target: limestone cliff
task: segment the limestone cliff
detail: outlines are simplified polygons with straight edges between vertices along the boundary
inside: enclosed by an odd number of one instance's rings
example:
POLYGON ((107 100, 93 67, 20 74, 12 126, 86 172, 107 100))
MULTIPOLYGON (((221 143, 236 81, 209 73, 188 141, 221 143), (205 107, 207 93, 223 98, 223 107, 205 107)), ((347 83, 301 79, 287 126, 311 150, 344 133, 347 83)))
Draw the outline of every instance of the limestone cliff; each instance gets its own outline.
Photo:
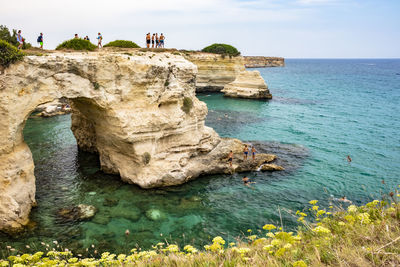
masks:
POLYGON ((239 73, 234 81, 226 85, 222 91, 226 96, 231 97, 241 98, 258 99, 271 99, 272 97, 264 80, 258 71, 243 71, 239 73))
POLYGON ((196 92, 223 92, 228 97, 260 99, 271 99, 272 97, 265 82, 259 72, 246 71, 245 66, 245 57, 239 56, 235 57, 223 56, 215 54, 205 53, 193 53, 184 55, 187 59, 195 64, 198 68, 198 72, 196 84, 196 92))
POLYGON ((221 139, 215 131, 204 124, 207 111, 207 106, 196 98, 195 94, 197 66, 180 56, 169 53, 154 53, 129 54, 105 52, 81 53, 62 53, 58 52, 44 56, 28 56, 22 61, 7 68, 0 76, 0 229, 13 230, 27 223, 30 210, 35 201, 35 187, 34 166, 31 153, 23 138, 23 130, 26 120, 38 105, 64 97, 68 99, 72 109, 72 130, 81 149, 98 153, 102 171, 120 175, 122 180, 147 188, 180 184, 204 174, 254 170, 263 163, 273 161, 275 156, 259 154, 256 162, 242 162, 237 155, 241 154, 243 144, 237 139, 221 139), (227 163, 226 157, 231 149, 236 155, 231 169, 227 163))
POLYGON ((280 57, 272 57, 254 56, 244 56, 244 63, 246 68, 255 68, 274 67, 282 67, 285 65, 284 58, 280 57))
POLYGON ((243 59, 243 57, 236 57, 222 56, 217 54, 205 53, 192 53, 184 55, 186 58, 197 66, 198 70, 196 85, 196 92, 220 92, 224 87, 227 84, 234 81, 236 78, 237 74, 245 70, 243 59))

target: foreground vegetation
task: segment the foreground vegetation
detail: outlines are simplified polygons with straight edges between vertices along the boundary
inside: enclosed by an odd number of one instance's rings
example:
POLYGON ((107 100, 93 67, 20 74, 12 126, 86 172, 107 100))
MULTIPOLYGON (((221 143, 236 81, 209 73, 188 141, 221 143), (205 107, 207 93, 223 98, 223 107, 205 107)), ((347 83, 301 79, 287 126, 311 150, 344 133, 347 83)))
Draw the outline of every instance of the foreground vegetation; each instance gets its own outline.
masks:
MULTIPOLYGON (((0 261, 0 266, 51 266, 55 265, 66 266, 182 266, 321 266, 400 266, 400 206, 398 202, 400 195, 396 189, 396 193, 391 193, 381 201, 375 200, 363 206, 350 205, 346 210, 340 210, 333 212, 334 206, 327 209, 320 209, 317 199, 310 201, 310 208, 306 211, 298 211, 292 215, 297 217, 300 224, 297 233, 287 232, 281 227, 270 224, 266 224, 256 233, 249 229, 247 239, 227 244, 223 238, 218 236, 213 239, 211 244, 205 245, 203 251, 188 244, 181 249, 178 245, 159 243, 154 245, 152 250, 144 251, 135 248, 131 250, 131 254, 127 255, 123 254, 117 255, 106 252, 95 258, 85 258, 75 257, 69 250, 38 252, 34 254, 12 255, 5 259, 0 261), (308 222, 311 216, 313 223, 308 222)), ((13 248, 7 246, 8 251, 11 255, 13 248)))
POLYGON ((240 52, 234 47, 230 45, 226 44, 221 44, 215 43, 202 49, 202 52, 213 53, 220 54, 224 56, 239 56, 240 54, 240 52))
POLYGON ((139 46, 134 42, 126 40, 117 40, 110 42, 103 46, 106 47, 111 47, 128 48, 140 48, 140 46, 139 46))
POLYGON ((56 47, 56 50, 60 50, 67 49, 77 50, 94 51, 97 47, 97 46, 93 44, 88 40, 86 40, 78 38, 74 38, 63 42, 56 47))
POLYGON ((11 64, 22 59, 25 55, 14 46, 3 40, 0 40, 0 67, 6 68, 7 67, 11 64))

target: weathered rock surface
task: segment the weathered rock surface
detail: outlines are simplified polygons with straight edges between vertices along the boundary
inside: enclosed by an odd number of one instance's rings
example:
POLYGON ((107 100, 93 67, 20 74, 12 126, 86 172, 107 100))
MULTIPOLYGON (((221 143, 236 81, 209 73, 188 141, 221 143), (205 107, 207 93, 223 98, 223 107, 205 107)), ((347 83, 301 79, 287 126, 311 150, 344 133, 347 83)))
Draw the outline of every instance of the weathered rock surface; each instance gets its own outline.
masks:
POLYGON ((261 171, 281 171, 286 170, 283 167, 275 164, 265 164, 261 166, 261 171))
POLYGON ((281 67, 285 65, 284 58, 280 57, 273 57, 255 56, 244 56, 244 63, 246 68, 255 68, 274 67, 281 67))
POLYGON ((70 208, 62 208, 57 211, 57 215, 63 220, 68 221, 81 221, 90 219, 96 215, 97 210, 94 206, 90 205, 83 204, 79 204, 78 206, 70 208))
POLYGON ((264 80, 258 71, 243 71, 239 73, 234 81, 226 85, 222 91, 225 95, 225 96, 238 98, 261 99, 271 99, 272 97, 264 80))
MULTIPOLYGON (((243 144, 238 140, 220 138, 214 130, 204 125, 207 109, 206 105, 195 97, 196 66, 181 56, 168 53, 142 53, 138 55, 104 52, 82 53, 61 53, 57 52, 46 56, 28 56, 22 61, 7 68, 0 76, 0 149, 0 229, 11 230, 27 224, 30 210, 35 201, 35 187, 34 166, 30 150, 24 141, 22 132, 27 119, 37 106, 64 97, 70 102, 72 110, 72 129, 80 149, 98 153, 102 170, 107 173, 118 174, 123 181, 136 184, 144 188, 158 187, 182 184, 203 174, 229 173, 233 171, 225 161, 231 149, 238 155, 242 154, 243 144), (189 99, 190 107, 183 108, 185 100, 189 99)), ((241 161, 235 157, 234 168, 238 171, 255 170, 259 165, 241 161)))
POLYGON ((223 89, 225 85, 235 80, 238 73, 245 70, 244 64, 243 57, 240 56, 236 57, 222 56, 217 54, 205 53, 189 53, 184 57, 196 65, 198 69, 196 84, 196 92, 219 92, 223 89))
POLYGON ((67 101, 63 99, 57 99, 53 101, 50 101, 52 102, 42 104, 37 107, 34 112, 39 112, 35 115, 37 116, 46 117, 50 117, 58 115, 68 114, 71 113, 71 109, 67 101))
POLYGON ((264 99, 271 99, 272 97, 265 82, 259 72, 245 71, 245 57, 240 56, 236 57, 223 56, 209 53, 192 53, 185 56, 188 60, 194 63, 198 68, 198 73, 196 83, 196 92, 224 92, 225 96, 241 98, 264 99))

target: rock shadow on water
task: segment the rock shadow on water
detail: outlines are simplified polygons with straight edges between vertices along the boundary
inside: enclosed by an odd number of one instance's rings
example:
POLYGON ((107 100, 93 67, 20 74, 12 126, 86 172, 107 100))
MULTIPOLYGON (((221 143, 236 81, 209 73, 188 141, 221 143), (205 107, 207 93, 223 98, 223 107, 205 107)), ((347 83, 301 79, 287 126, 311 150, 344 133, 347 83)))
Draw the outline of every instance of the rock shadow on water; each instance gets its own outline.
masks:
MULTIPOLYGON (((227 128, 232 129, 237 129, 242 128, 244 124, 255 123, 253 124, 264 122, 270 118, 258 116, 253 112, 242 111, 224 110, 209 110, 206 120, 206 125, 218 129, 223 129, 227 128)), ((224 130, 219 132, 225 132, 224 130)))

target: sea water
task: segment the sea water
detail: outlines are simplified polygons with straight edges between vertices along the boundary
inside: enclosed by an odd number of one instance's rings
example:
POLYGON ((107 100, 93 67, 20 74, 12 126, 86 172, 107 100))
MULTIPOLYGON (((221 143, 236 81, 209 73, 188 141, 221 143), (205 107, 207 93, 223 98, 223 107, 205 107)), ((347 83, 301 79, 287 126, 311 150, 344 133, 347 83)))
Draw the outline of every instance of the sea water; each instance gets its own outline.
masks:
POLYGON ((332 204, 341 206, 333 200, 344 195, 358 205, 380 197, 399 185, 400 149, 400 60, 369 59, 359 60, 302 60, 288 59, 285 67, 258 69, 268 84, 273 97, 271 101, 246 100, 226 98, 221 94, 199 95, 199 99, 207 103, 209 110, 206 124, 216 130, 221 136, 239 138, 255 145, 259 152, 276 153, 279 158, 277 163, 285 167, 285 171, 272 173, 252 172, 246 174, 256 183, 249 187, 243 186, 240 174, 205 176, 181 186, 147 190, 143 190, 136 186, 122 183, 118 177, 101 173, 96 155, 79 152, 71 129, 69 115, 46 118, 29 118, 24 131, 24 136, 34 156, 38 207, 33 209, 31 216, 34 226, 14 236, 0 234, 0 249, 4 252, 7 245, 12 246, 22 253, 54 247, 58 249, 68 248, 77 253, 94 256, 103 251, 125 253, 137 246, 148 248, 159 242, 176 243, 180 245, 193 244, 198 247, 207 243, 218 234, 230 240, 248 235, 247 229, 252 229, 254 234, 266 223, 281 225, 286 229, 296 229, 296 217, 292 214, 297 210, 308 210, 308 200, 317 199, 324 208, 332 204), (72 207, 79 204, 93 204, 98 210, 95 217, 88 221, 65 221, 56 214, 60 208, 72 207), (352 159, 351 164, 345 159, 348 154, 352 159))

